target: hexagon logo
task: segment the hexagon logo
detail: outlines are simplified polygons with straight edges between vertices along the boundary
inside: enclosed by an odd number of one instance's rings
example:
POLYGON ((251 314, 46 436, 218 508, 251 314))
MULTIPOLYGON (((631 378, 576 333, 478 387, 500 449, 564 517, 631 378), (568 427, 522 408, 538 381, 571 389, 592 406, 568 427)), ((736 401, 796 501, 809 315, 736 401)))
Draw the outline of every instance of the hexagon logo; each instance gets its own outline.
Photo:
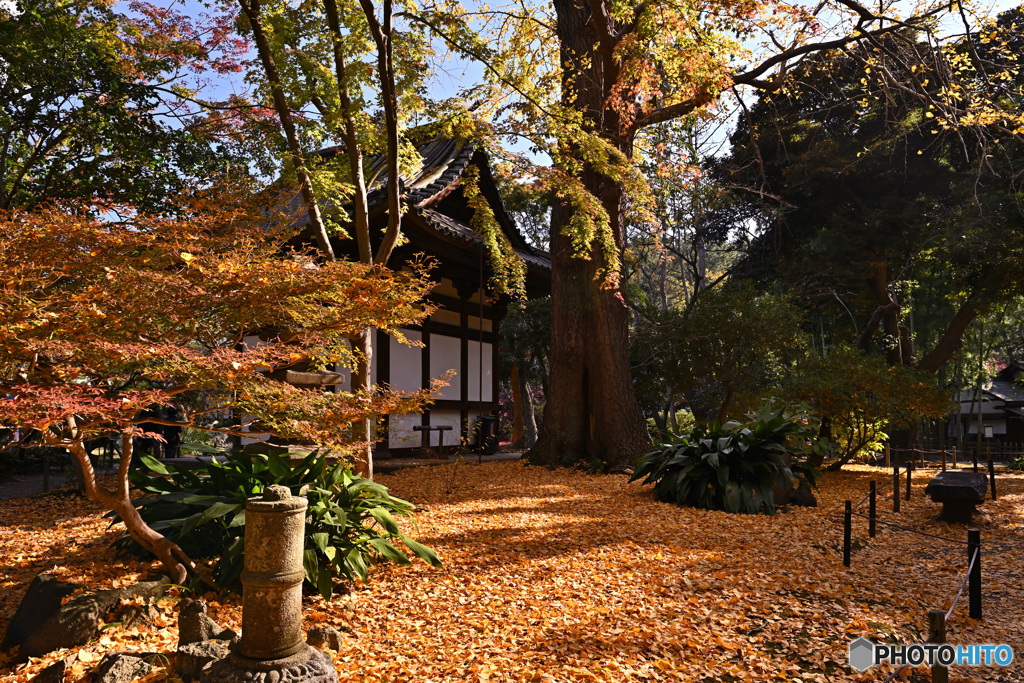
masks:
POLYGON ((858 672, 862 672, 870 668, 874 663, 874 644, 862 636, 849 644, 849 663, 851 667, 858 672))

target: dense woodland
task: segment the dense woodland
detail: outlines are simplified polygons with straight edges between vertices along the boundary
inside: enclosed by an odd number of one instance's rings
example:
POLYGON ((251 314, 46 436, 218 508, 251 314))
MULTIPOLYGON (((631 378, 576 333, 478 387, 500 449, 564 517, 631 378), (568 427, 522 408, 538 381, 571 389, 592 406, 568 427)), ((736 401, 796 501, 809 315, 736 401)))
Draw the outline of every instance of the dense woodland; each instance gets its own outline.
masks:
MULTIPOLYGON (((419 165, 417 145, 441 138, 471 139, 489 154, 507 209, 524 235, 551 256, 551 297, 526 299, 522 263, 470 175, 461 187, 485 251, 489 297, 509 310, 501 328, 504 439, 532 466, 525 479, 544 490, 574 481, 572 498, 612 480, 619 491, 582 516, 620 519, 621 509, 661 510, 640 485, 654 483, 654 499, 692 508, 774 515, 793 491, 818 492, 827 515, 854 482, 888 447, 981 448, 982 433, 966 431, 960 403, 1024 363, 1024 9, 941 2, 614 2, 603 0, 504 3, 246 0, 180 4, 98 0, 20 0, 0 4, 0 410, 3 471, 33 466, 40 453, 63 454, 81 490, 125 527, 116 549, 159 561, 174 583, 223 597, 238 586, 245 499, 275 482, 314 492, 303 567, 320 610, 383 562, 441 569, 445 556, 402 532, 392 516, 411 516, 413 506, 370 479, 380 415, 423 410, 444 381, 420 392, 398 392, 371 382, 374 328, 407 342, 401 330, 430 314, 431 263, 395 263, 403 238, 404 170, 419 165), (308 445, 312 451, 296 469, 274 454, 238 454, 195 475, 134 451, 165 440, 163 428, 179 429, 195 453, 224 452, 243 435, 275 435, 308 445), (342 365, 352 374, 351 391, 302 390, 282 380, 289 370, 332 370, 342 365), (98 474, 97 446, 114 441, 119 455, 113 476, 98 474), (298 197, 289 214, 279 198, 298 197)), ((456 466, 422 486, 399 475, 393 482, 401 496, 472 510, 469 482, 497 498, 514 494, 512 469, 495 466, 491 483, 456 466)), ((672 680, 665 654, 683 646, 653 637, 659 656, 587 679, 565 669, 553 679, 536 661, 506 680, 672 680)), ((802 668, 827 678, 838 670, 771 651, 761 671, 782 677, 802 668)), ((428 516, 432 545, 464 563, 470 553, 428 516)), ((825 587, 816 546, 785 560, 825 587)), ((699 511, 682 523, 666 549, 695 542, 699 511)), ((708 655, 706 664, 724 681, 751 675, 708 655)), ((463 522, 451 527, 483 553, 489 543, 463 522)), ((769 544, 784 542, 752 521, 741 529, 769 544)), ((486 680, 487 669, 467 667, 452 680, 486 680)), ((866 591, 851 622, 869 623, 866 591)), ((658 565, 641 549, 641 574, 658 565)), ((530 505, 559 506, 537 492, 530 505)), ((685 642, 688 626, 667 631, 685 642)))

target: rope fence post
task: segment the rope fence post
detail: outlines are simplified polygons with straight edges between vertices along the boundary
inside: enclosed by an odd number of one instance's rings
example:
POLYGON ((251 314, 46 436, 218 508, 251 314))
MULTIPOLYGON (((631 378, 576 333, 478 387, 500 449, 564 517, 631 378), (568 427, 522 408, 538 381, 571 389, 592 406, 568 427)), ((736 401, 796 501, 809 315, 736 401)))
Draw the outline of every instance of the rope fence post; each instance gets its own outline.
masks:
MULTIPOLYGON (((941 610, 931 609, 928 613, 929 632, 930 632, 929 643, 942 644, 946 643, 946 626, 945 613, 941 610)), ((931 668, 931 679, 932 683, 949 683, 949 678, 948 669, 940 664, 935 660, 931 668)))
POLYGON ((941 451, 941 471, 945 472, 946 470, 947 449, 944 446, 941 451))
POLYGON ((993 460, 989 459, 988 464, 988 468, 992 500, 994 501, 997 500, 996 483, 993 460))
POLYGON ((869 537, 874 538, 876 534, 876 482, 873 480, 869 482, 870 491, 869 506, 869 537))
POLYGON ((969 616, 973 619, 982 620, 982 588, 981 565, 981 550, 980 529, 968 529, 968 540, 967 553, 970 570, 968 581, 969 601, 969 616))
POLYGON ((845 503, 844 526, 844 536, 843 559, 843 563, 845 567, 851 567, 851 543, 852 521, 852 502, 848 499, 845 503))
POLYGON ((911 498, 911 484, 912 474, 914 467, 912 463, 906 468, 906 489, 905 496, 908 502, 911 498))
POLYGON ((900 491, 899 468, 898 463, 893 466, 894 475, 893 480, 893 509, 894 513, 900 513, 900 491))

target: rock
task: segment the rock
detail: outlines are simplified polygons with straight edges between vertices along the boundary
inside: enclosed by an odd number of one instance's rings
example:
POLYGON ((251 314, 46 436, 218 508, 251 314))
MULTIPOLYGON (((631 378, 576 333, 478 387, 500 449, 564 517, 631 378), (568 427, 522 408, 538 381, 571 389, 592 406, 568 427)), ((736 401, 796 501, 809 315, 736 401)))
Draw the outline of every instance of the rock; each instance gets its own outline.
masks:
POLYGON ((0 644, 0 651, 6 651, 23 645, 32 633, 36 631, 61 608, 63 599, 72 594, 80 586, 60 581, 49 573, 40 573, 31 582, 16 612, 8 626, 3 640, 0 644))
POLYGON ((151 623, 155 612, 154 608, 148 603, 144 604, 129 604, 124 607, 117 616, 116 621, 120 622, 123 628, 130 628, 134 626, 143 626, 151 623))
POLYGON ((925 491, 934 502, 943 503, 941 518, 947 521, 965 523, 969 523, 977 505, 985 500, 988 483, 986 474, 960 471, 942 471, 927 484, 925 491))
POLYGON ((207 607, 205 601, 186 599, 181 602, 178 619, 179 637, 178 646, 211 640, 237 641, 238 637, 234 630, 222 628, 207 615, 207 607))
POLYGON ((337 652, 341 650, 342 644, 341 635, 339 631, 332 627, 321 625, 312 627, 308 630, 306 641, 312 648, 321 649, 324 644, 330 649, 337 652))
POLYGON ((31 680, 35 683, 64 683, 67 669, 77 658, 77 654, 73 654, 63 659, 58 661, 44 669, 31 680))
POLYGON ((810 507, 817 507, 818 504, 815 495, 807 488, 803 487, 799 487, 793 491, 790 497, 790 504, 797 506, 810 507))
POLYGON ((104 656, 95 670, 93 683, 129 683, 149 673, 152 668, 143 658, 134 654, 124 653, 111 653, 104 656))
POLYGON ((166 579, 159 579, 155 581, 143 582, 125 589, 115 589, 82 594, 69 601, 53 613, 37 628, 33 629, 20 647, 20 658, 42 656, 56 649, 84 645, 98 634, 101 623, 112 609, 122 600, 134 597, 155 595, 163 592, 166 579))
POLYGON ((217 660, 227 657, 229 649, 225 642, 218 640, 207 640, 199 642, 190 643, 180 646, 177 651, 177 661, 176 670, 180 677, 187 683, 200 679, 204 670, 217 660))

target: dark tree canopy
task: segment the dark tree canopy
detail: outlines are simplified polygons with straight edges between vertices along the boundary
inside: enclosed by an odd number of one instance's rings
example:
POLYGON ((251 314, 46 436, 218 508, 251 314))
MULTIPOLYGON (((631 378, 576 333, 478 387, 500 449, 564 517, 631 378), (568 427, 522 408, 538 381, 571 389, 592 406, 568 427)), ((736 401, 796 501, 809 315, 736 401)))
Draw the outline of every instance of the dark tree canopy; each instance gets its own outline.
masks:
POLYGON ((781 279, 792 291, 848 327, 849 342, 864 348, 879 344, 888 354, 890 363, 917 364, 932 372, 952 356, 967 325, 982 307, 1016 292, 1024 254, 1019 228, 1024 224, 1018 170, 1023 161, 1018 143, 999 139, 997 124, 952 128, 927 98, 891 86, 871 65, 880 63, 891 73, 942 88, 942 69, 919 59, 922 51, 903 41, 887 40, 883 50, 863 47, 825 53, 805 62, 785 91, 760 97, 743 118, 732 138, 734 147, 727 174, 753 189, 741 197, 766 215, 766 225, 745 264, 746 273, 781 279), (916 350, 905 320, 917 288, 927 279, 939 279, 939 287, 930 287, 945 303, 933 329, 920 331, 916 350))

